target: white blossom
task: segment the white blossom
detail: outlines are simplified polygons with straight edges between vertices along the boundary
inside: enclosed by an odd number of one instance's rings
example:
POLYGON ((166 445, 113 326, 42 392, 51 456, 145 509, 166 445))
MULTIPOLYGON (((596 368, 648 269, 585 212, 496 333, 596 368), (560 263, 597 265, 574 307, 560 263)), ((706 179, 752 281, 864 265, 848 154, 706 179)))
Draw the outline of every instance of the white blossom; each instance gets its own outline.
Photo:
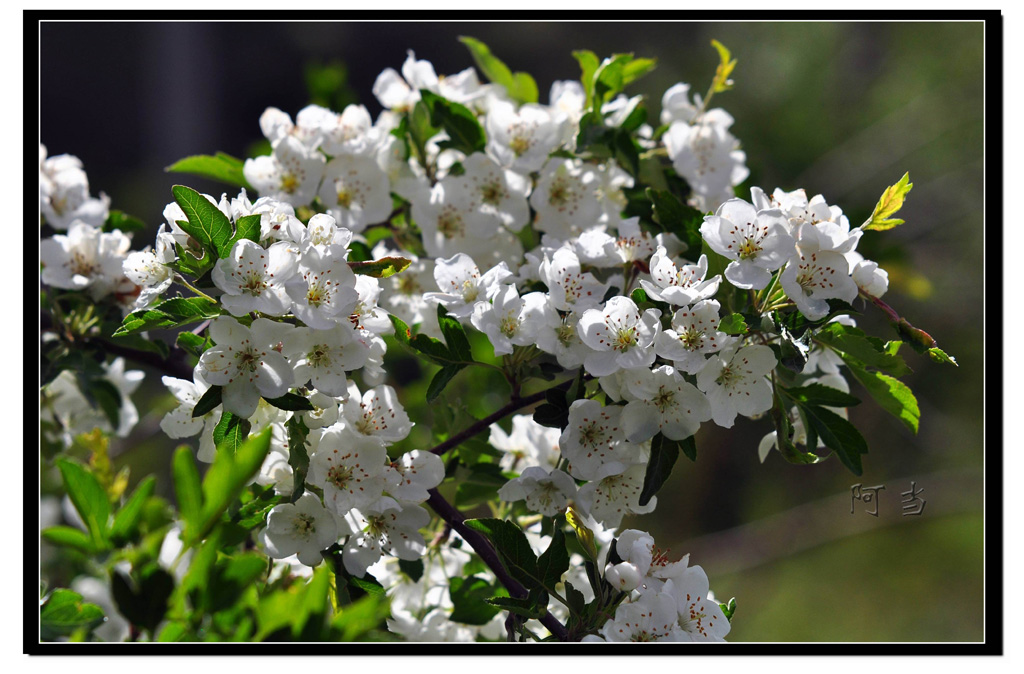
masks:
POLYGON ((210 323, 209 334, 216 345, 204 352, 199 361, 198 372, 210 385, 222 386, 222 399, 225 410, 245 418, 250 417, 256 410, 260 397, 273 398, 283 396, 294 383, 293 367, 281 352, 288 335, 296 329, 292 326, 260 318, 247 327, 228 317, 223 316, 215 319, 210 323))
POLYGON ((234 316, 242 316, 254 311, 276 316, 287 314, 293 304, 285 285, 297 271, 299 249, 293 243, 282 241, 276 242, 266 249, 253 241, 242 239, 235 243, 229 256, 218 260, 212 272, 212 279, 215 285, 225 293, 219 298, 224 307, 234 316))
POLYGON ((727 281, 740 288, 760 290, 766 287, 771 279, 771 272, 781 267, 793 255, 795 242, 788 232, 785 219, 779 210, 757 211, 752 205, 740 199, 731 199, 719 207, 714 216, 706 216, 700 231, 705 242, 718 253, 731 260, 725 271, 727 281))
POLYGON ((584 363, 587 372, 593 376, 605 376, 622 369, 650 368, 656 355, 652 346, 661 328, 659 310, 649 308, 642 314, 631 299, 619 295, 608 300, 603 309, 590 309, 584 312, 578 325, 579 337, 592 351, 588 354, 584 363))
POLYGON ((272 509, 267 517, 267 525, 258 535, 259 542, 269 557, 281 559, 297 553, 299 561, 308 566, 317 566, 322 560, 321 553, 338 540, 340 536, 349 533, 340 520, 322 506, 318 497, 312 493, 306 492, 294 503, 279 504, 272 509))
POLYGON ((531 466, 524 469, 520 476, 509 481, 498 490, 498 497, 507 502, 525 500, 527 508, 532 512, 552 517, 565 512, 569 500, 576 496, 576 484, 571 476, 560 470, 547 470, 538 466, 531 466))
POLYGON ((675 305, 684 306, 710 298, 717 292, 721 279, 718 275, 706 280, 708 264, 707 256, 702 254, 696 264, 677 266, 668 255, 665 246, 660 245, 649 261, 651 280, 641 279, 640 284, 647 294, 649 298, 675 305))
POLYGON ((707 396, 715 423, 726 428, 731 428, 738 413, 749 417, 766 411, 772 407, 772 389, 766 375, 777 366, 776 357, 769 347, 761 345, 749 345, 730 353, 725 352, 711 356, 697 376, 697 385, 707 396))

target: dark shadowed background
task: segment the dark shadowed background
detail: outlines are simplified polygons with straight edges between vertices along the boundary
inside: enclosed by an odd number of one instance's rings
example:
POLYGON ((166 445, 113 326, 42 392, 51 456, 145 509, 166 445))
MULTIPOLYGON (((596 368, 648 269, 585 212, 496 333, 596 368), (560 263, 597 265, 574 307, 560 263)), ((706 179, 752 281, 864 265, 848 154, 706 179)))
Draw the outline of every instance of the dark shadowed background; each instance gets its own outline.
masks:
MULTIPOLYGON (((730 47, 737 61, 735 90, 715 97, 736 119, 732 131, 743 144, 752 178, 737 192, 746 197, 750 185, 821 193, 859 225, 884 189, 908 170, 915 186, 901 215, 908 223, 890 232, 866 234, 859 250, 889 271, 891 285, 885 299, 917 326, 927 329, 960 364, 958 369, 906 354, 914 373, 904 380, 916 391, 923 416, 916 438, 852 384, 865 403, 849 412, 872 448, 859 479, 833 459, 809 468, 787 464, 775 453, 761 466, 755 449, 770 423, 743 419, 728 433, 708 423, 697 437, 698 461, 681 458, 653 516, 625 522, 652 531, 659 543, 705 567, 718 598, 738 597, 731 640, 804 640, 965 641, 982 639, 982 287, 983 31, 981 23, 803 23, 613 23, 433 23, 44 23, 41 30, 41 139, 51 154, 70 153, 82 158, 94 193, 105 191, 119 208, 148 222, 152 230, 135 235, 135 248, 151 243, 173 183, 183 182, 217 195, 224 187, 161 170, 183 156, 220 151, 244 157, 260 138, 258 115, 270 105, 294 114, 311 100, 304 72, 336 61, 348 67, 347 90, 375 114, 380 110, 370 88, 383 67, 400 68, 408 49, 433 62, 438 74, 455 73, 473 64, 457 35, 479 37, 513 69, 534 74, 544 103, 552 81, 580 76, 571 49, 590 49, 602 57, 618 51, 659 58, 658 68, 628 91, 646 94, 655 124, 662 91, 681 80, 704 92, 716 66, 712 37, 730 47), (879 518, 851 512, 850 486, 882 486, 879 518), (925 490, 926 510, 918 517, 900 516, 900 500, 912 481, 925 490)), ((117 447, 119 462, 133 465, 133 482, 149 472, 167 473, 172 443, 155 428, 170 399, 148 414, 144 396, 161 390, 155 376, 135 399, 144 417, 135 434, 117 447)), ((889 335, 884 319, 869 306, 857 321, 872 334, 889 335)), ((471 410, 485 415, 501 402, 463 389, 471 410)), ((429 409, 412 406, 409 413, 424 429, 430 425, 429 409)))

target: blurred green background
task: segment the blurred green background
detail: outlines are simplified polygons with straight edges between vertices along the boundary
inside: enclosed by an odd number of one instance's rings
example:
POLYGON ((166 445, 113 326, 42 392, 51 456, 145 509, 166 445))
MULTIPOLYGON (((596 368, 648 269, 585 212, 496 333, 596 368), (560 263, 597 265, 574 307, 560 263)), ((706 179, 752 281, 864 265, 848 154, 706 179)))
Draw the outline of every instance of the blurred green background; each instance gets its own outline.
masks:
MULTIPOLYGON (((341 101, 357 99, 375 113, 380 109, 369 89, 383 67, 401 67, 407 47, 434 63, 438 73, 455 73, 473 63, 455 37, 465 34, 482 39, 511 67, 535 75, 544 101, 551 81, 579 77, 571 49, 658 57, 658 68, 629 91, 647 95, 654 123, 664 89, 681 80, 704 92, 718 59, 709 42, 716 37, 738 58, 735 89, 714 99, 736 119, 732 131, 743 144, 752 176, 738 192, 745 197, 750 185, 822 194, 858 224, 867 217, 881 192, 908 170, 915 186, 900 216, 907 224, 889 232, 866 234, 858 250, 888 270, 891 284, 885 300, 957 358, 959 369, 907 354, 914 373, 904 379, 917 394, 922 414, 917 437, 868 400, 849 414, 872 448, 859 479, 834 460, 807 467, 789 465, 775 453, 761 466, 755 449, 771 424, 741 418, 730 432, 707 424, 697 436, 698 462, 681 459, 661 493, 656 514, 623 523, 652 531, 659 544, 705 568, 718 598, 738 597, 731 641, 975 641, 983 638, 982 270, 983 266, 983 26, 979 23, 613 23, 402 24, 44 24, 42 30, 42 140, 53 154, 68 152, 83 158, 93 191, 111 194, 113 205, 149 222, 153 231, 136 235, 136 248, 151 242, 172 184, 182 180, 161 170, 183 156, 219 150, 242 156, 260 137, 257 117, 269 105, 294 113, 311 100, 305 70, 338 62, 349 68, 341 101), (850 485, 882 486, 878 519, 851 509, 850 485), (913 481, 924 490, 925 511, 917 518, 900 516, 900 495, 913 481)), ((151 411, 142 403, 163 390, 153 375, 135 397, 144 418, 130 438, 114 444, 117 465, 133 465, 133 482, 150 472, 166 475, 173 443, 159 434, 159 418, 173 404, 168 395, 151 411)), ((480 417, 503 404, 504 384, 475 380, 471 391, 464 376, 447 393, 480 417)), ((409 445, 429 443, 430 409, 412 405, 410 415, 420 426, 409 445)), ((417 362, 396 353, 393 385, 417 378, 417 362)), ((870 334, 890 335, 883 317, 868 307, 858 321, 870 334)), ((219 195, 222 187, 196 179, 188 184, 219 195)))

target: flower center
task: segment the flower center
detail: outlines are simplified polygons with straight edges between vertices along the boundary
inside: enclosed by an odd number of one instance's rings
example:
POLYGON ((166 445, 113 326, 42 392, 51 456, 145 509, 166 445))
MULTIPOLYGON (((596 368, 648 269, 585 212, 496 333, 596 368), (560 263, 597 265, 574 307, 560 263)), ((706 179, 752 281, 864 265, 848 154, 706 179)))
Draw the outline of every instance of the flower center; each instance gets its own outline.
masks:
POLYGON ((652 401, 653 403, 659 410, 664 411, 673 405, 675 395, 675 391, 671 390, 666 390, 665 386, 661 386, 652 401))
POLYGON ((571 326, 563 324, 556 329, 556 335, 559 341, 562 345, 567 347, 574 343, 576 334, 576 330, 571 326))
POLYGON ((518 331, 521 322, 520 318, 511 313, 510 313, 501 319, 499 325, 499 329, 502 334, 509 338, 513 337, 518 331))
POLYGON ((618 328, 612 343, 612 348, 617 351, 625 351, 638 343, 638 339, 636 327, 618 328))
POLYGON ((330 352, 326 344, 318 344, 313 346, 311 350, 307 355, 307 360, 310 365, 315 368, 329 366, 331 361, 330 352))
POLYGON ((339 183, 336 191, 338 204, 347 209, 351 207, 354 195, 353 191, 348 188, 343 184, 339 183))
POLYGON ((741 374, 735 370, 731 364, 724 367, 716 380, 716 383, 724 387, 730 387, 736 384, 741 378, 741 374))
POLYGON ((94 275, 98 270, 98 266, 92 261, 88 259, 79 252, 74 252, 68 266, 74 274, 88 277, 94 275))
POLYGON ((479 290, 476 284, 472 280, 468 279, 462 282, 462 294, 464 302, 468 303, 476 300, 479 294, 479 290))
POLYGON ((753 239, 749 237, 747 237, 740 243, 738 251, 739 258, 742 260, 754 259, 762 250, 761 246, 753 239))
POLYGON ((515 134, 510 140, 509 147, 517 157, 520 157, 528 151, 532 144, 530 137, 522 134, 515 134))
POLYGON ((438 219, 438 231, 447 239, 451 239, 464 234, 465 230, 464 224, 461 217, 457 213, 446 210, 441 213, 438 219))
POLYGON ((564 206, 572 197, 572 190, 565 180, 558 176, 553 182, 549 191, 549 203, 553 206, 564 206))
POLYGON ((580 440, 581 444, 587 447, 594 448, 604 443, 606 438, 604 428, 599 425, 596 422, 580 428, 580 440))
POLYGON ((699 330, 696 327, 692 326, 680 332, 678 336, 679 340, 686 349, 692 351, 698 350, 702 346, 703 340, 703 331, 699 330))
POLYGON ((314 520, 311 515, 304 513, 299 513, 293 520, 293 525, 296 532, 297 533, 304 538, 307 538, 316 531, 314 520))
POLYGON ((296 176, 290 172, 284 172, 281 177, 281 184, 280 189, 287 194, 292 194, 298 189, 299 182, 296 176))
POLYGON ((241 371, 255 372, 257 368, 259 361, 258 355, 254 352, 249 350, 238 351, 237 362, 237 369, 241 371))
POLYGON ((343 465, 333 466, 327 471, 327 481, 335 487, 340 490, 344 489, 352 477, 353 471, 351 467, 343 465))
POLYGON ((489 182, 481 186, 481 199, 483 203, 493 206, 497 206, 500 202, 503 195, 503 191, 499 182, 489 182))
POLYGON ((248 270, 243 278, 243 282, 239 287, 242 292, 254 296, 259 296, 267 286, 261 273, 255 270, 248 270))

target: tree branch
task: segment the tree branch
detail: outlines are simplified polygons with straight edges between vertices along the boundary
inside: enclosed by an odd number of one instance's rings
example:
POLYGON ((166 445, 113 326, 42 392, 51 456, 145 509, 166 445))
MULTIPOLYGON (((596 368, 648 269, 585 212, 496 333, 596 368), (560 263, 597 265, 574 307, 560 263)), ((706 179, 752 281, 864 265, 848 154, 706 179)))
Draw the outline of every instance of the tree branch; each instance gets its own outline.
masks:
MULTIPOLYGON (((477 421, 470 426, 432 448, 429 451, 435 454, 442 455, 470 438, 487 429, 493 424, 514 412, 544 400, 548 389, 521 398, 515 397, 506 405, 483 419, 477 421)), ((573 380, 571 379, 553 387, 567 390, 573 380)))
MULTIPOLYGON (((445 500, 436 489, 432 489, 427 504, 470 545, 482 560, 495 574, 497 578, 506 588, 512 597, 525 598, 530 594, 522 585, 508 574, 500 560, 498 554, 484 535, 466 526, 464 514, 445 500)), ((539 621, 560 641, 568 641, 568 633, 565 627, 549 612, 539 621)))

